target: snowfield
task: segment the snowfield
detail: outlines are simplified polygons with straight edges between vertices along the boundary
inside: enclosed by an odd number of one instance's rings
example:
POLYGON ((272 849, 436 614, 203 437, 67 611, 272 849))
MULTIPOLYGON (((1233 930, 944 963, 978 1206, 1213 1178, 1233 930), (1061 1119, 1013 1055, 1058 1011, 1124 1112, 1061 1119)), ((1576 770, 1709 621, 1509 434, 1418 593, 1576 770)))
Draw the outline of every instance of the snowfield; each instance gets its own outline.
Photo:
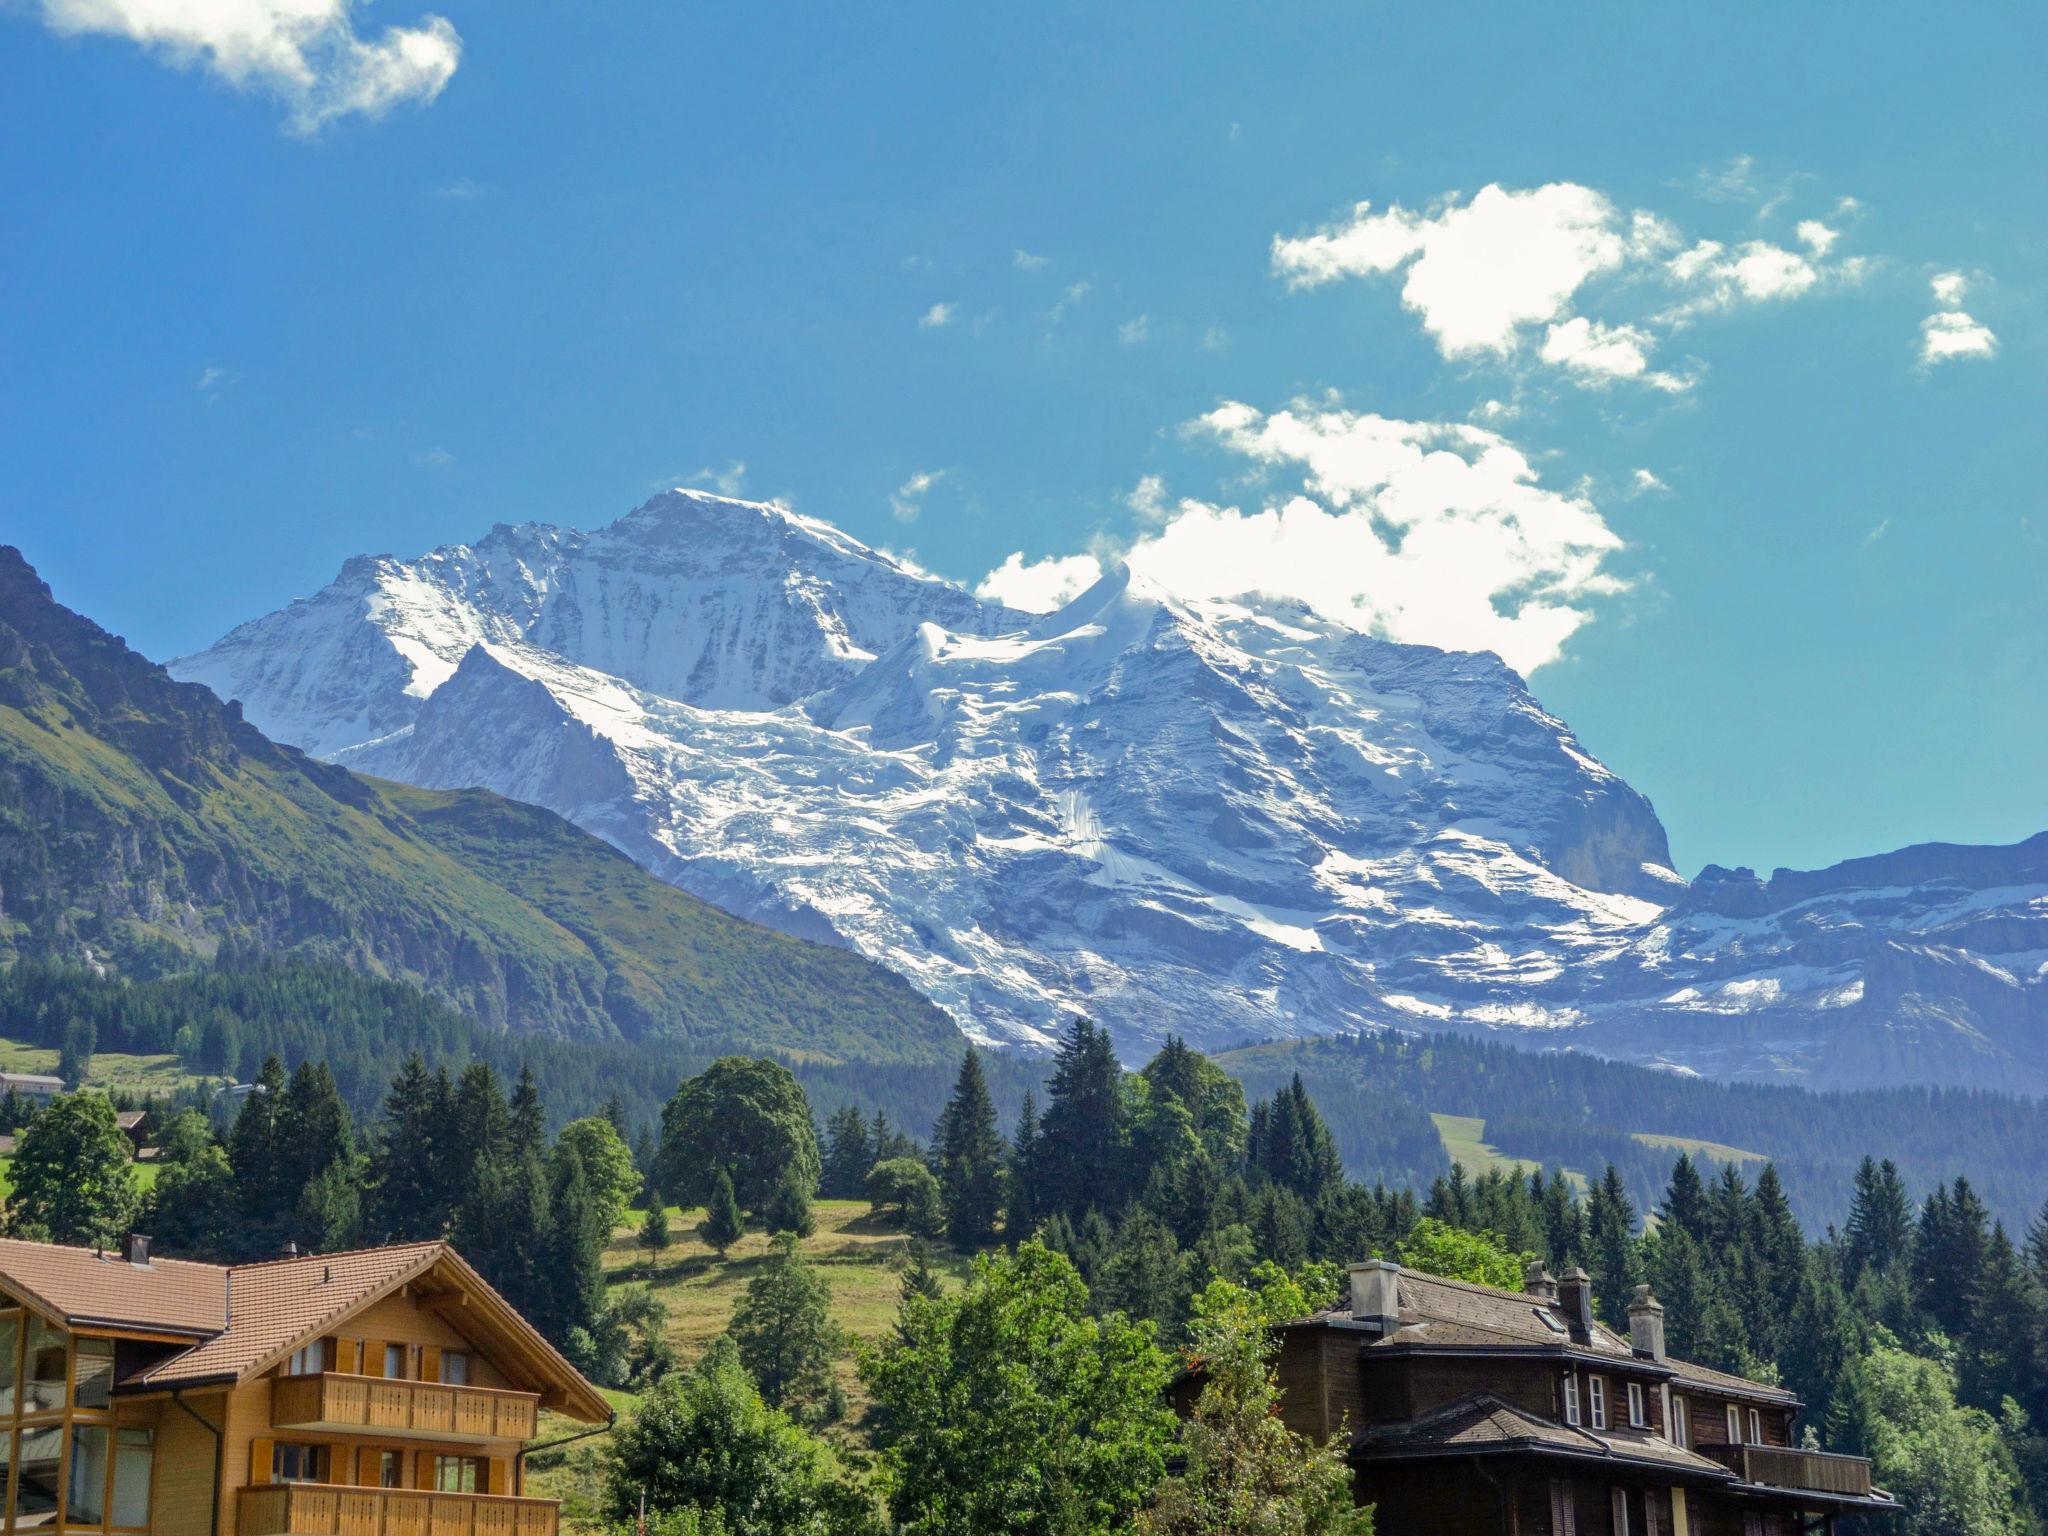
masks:
POLYGON ((269 735, 364 771, 436 788, 480 785, 555 809, 677 885, 740 914, 857 949, 906 976, 979 1040, 1044 1043, 1074 1010, 1106 1023, 1129 1058, 1175 1032, 1202 1046, 1358 1028, 1454 1028, 1581 1048, 1704 1075, 1846 1084, 1909 1079, 2048 1091, 2048 834, 2011 849, 1916 848, 1811 874, 1709 870, 1687 885, 1649 802, 1593 758, 1498 658, 1381 641, 1261 598, 1186 603, 1117 569, 1057 614, 1009 611, 867 548, 828 524, 765 505, 676 490, 591 533, 528 523, 412 560, 359 556, 320 594, 248 623, 170 670, 236 700, 269 735))

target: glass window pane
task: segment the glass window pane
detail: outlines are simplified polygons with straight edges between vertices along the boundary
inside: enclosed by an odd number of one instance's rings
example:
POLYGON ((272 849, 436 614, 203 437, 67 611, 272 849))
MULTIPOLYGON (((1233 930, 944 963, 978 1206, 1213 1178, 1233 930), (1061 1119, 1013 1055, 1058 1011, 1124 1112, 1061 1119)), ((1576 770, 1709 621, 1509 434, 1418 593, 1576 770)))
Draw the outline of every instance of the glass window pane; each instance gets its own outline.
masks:
POLYGON ((140 1529, 148 1527, 153 1463, 153 1431, 146 1428, 126 1428, 118 1430, 114 1475, 112 1523, 116 1527, 140 1529))
POLYGON ((385 1348, 385 1364, 383 1373, 387 1378, 400 1379, 407 1377, 407 1354, 405 1346, 400 1344, 387 1344, 385 1348))
POLYGON ((441 1355, 441 1379, 443 1383, 457 1385, 466 1385, 468 1381, 468 1354, 458 1351, 444 1351, 441 1355))
POLYGON ((64 1406, 68 1349, 68 1335, 40 1318, 34 1318, 29 1329, 27 1352, 27 1383, 23 1413, 56 1412, 64 1406))
POLYGON ((98 1526, 104 1524, 109 1445, 109 1428, 103 1425, 80 1425, 73 1428, 70 1468, 67 1483, 66 1524, 98 1526))
POLYGON ((107 1339, 81 1338, 76 1341, 76 1359, 74 1377, 74 1403, 81 1408, 106 1408, 110 1400, 110 1391, 114 1368, 114 1342, 107 1339))
POLYGON ((403 1486, 403 1453, 393 1450, 380 1451, 379 1482, 383 1488, 399 1488, 403 1486))
POLYGON ((21 1326, 20 1313, 11 1313, 0 1317, 0 1415, 11 1415, 16 1411, 19 1382, 19 1350, 21 1326))
POLYGON ((62 1426, 23 1429, 20 1436, 18 1477, 13 1526, 16 1531, 54 1523, 58 1504, 58 1483, 63 1436, 62 1426))

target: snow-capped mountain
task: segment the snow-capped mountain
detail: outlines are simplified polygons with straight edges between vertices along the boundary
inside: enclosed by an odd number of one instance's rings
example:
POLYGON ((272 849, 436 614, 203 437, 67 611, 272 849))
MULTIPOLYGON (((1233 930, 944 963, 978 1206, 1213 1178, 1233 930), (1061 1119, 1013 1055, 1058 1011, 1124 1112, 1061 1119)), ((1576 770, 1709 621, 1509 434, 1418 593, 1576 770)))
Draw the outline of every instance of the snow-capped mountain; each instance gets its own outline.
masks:
POLYGON ((562 812, 677 885, 745 915, 848 944, 900 971, 979 1039, 1041 1042, 1075 1009, 1108 1023, 1130 1056, 1172 1031, 1202 1045, 1384 1025, 1506 1030, 1727 1077, 1794 1076, 1821 1082, 1921 1079, 2048 1087, 2043 998, 2048 996, 2048 847, 1905 853, 1815 876, 1679 878, 1651 805, 1583 749, 1497 658, 1380 641, 1271 600, 1185 603, 1119 570, 1052 616, 1008 611, 869 549, 827 524, 767 506, 677 490, 592 533, 527 524, 409 561, 359 557, 322 593, 248 624, 170 669, 235 699, 267 733, 362 770, 434 787, 479 785, 562 812))

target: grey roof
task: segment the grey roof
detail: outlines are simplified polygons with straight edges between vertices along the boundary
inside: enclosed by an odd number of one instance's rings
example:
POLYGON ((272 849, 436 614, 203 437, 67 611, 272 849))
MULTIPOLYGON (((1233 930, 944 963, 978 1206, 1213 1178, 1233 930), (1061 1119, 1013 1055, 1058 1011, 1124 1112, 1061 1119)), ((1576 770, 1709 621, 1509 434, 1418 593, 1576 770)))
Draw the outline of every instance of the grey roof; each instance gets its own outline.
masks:
POLYGON ((1723 1483, 1735 1480, 1731 1471, 1713 1461, 1643 1431, 1595 1431, 1554 1421, 1508 1402, 1491 1392, 1474 1391, 1409 1422, 1368 1428, 1354 1439, 1355 1454, 1369 1459, 1469 1454, 1485 1451, 1513 1451, 1630 1462, 1723 1483))

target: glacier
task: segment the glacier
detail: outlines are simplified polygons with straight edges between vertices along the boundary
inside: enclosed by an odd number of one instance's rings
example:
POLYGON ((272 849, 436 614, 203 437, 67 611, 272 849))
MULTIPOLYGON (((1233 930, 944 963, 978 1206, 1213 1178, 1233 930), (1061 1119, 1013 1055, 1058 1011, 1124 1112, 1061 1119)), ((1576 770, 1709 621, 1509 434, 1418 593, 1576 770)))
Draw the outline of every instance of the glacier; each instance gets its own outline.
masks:
POLYGON ((1055 614, 1007 610, 786 508, 676 489, 591 532, 529 522, 413 559, 358 556, 320 593, 245 624, 169 670, 235 700, 266 734, 362 771, 438 789, 478 785, 561 812, 672 883, 746 917, 856 949, 907 977, 979 1041, 1043 1046, 1075 1011, 1100 1020, 1133 1059, 1174 1033, 1204 1047, 1355 1029, 1460 1029, 1734 1079, 1840 1086, 1907 1080, 2048 1090, 2048 834, 2012 849, 1915 848, 1810 874, 1709 870, 1681 878, 1651 803, 1593 757, 1498 657, 1383 641, 1267 596, 1186 602, 1119 567, 1055 614))

